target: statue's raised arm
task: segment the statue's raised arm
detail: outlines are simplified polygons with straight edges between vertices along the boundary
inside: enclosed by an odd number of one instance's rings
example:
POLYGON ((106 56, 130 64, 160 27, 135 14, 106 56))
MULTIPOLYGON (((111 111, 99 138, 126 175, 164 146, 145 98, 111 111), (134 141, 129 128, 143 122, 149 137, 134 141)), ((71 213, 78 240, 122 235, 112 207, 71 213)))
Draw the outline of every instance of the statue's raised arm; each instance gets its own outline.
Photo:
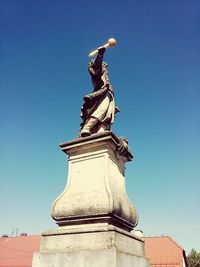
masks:
POLYGON ((88 70, 91 76, 93 87, 94 89, 92 93, 85 96, 84 99, 84 103, 81 109, 81 117, 83 121, 81 124, 80 136, 84 137, 88 136, 92 134, 106 131, 110 130, 112 124, 114 120, 115 114, 119 109, 115 107, 114 95, 112 86, 109 80, 108 73, 108 67, 107 63, 103 61, 103 57, 105 52, 105 47, 99 47, 96 58, 88 63, 88 70))

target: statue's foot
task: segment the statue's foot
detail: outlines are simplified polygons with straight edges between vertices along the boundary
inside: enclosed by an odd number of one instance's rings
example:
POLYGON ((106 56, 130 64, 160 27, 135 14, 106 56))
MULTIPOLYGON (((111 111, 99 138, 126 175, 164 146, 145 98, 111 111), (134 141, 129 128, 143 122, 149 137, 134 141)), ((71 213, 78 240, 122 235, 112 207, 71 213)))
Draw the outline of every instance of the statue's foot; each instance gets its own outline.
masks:
POLYGON ((92 134, 91 129, 98 123, 98 119, 94 117, 92 117, 88 119, 85 123, 80 133, 80 136, 83 137, 90 136, 92 134))
POLYGON ((85 130, 81 132, 80 136, 83 137, 90 136, 91 134, 92 133, 88 130, 85 130))
POLYGON ((97 132, 97 133, 101 133, 106 131, 107 129, 106 125, 105 124, 101 124, 98 129, 97 132))

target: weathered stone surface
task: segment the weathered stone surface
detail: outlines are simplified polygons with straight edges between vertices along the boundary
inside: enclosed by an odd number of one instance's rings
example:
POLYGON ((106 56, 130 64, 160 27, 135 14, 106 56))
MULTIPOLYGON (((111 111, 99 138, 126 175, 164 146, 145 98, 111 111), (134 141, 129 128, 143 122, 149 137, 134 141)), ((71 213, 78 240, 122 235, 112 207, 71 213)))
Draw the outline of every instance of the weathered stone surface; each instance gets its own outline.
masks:
POLYGON ((104 229, 96 225, 96 230, 87 232, 80 231, 78 234, 78 228, 76 233, 69 233, 70 231, 69 227, 55 231, 51 231, 43 234, 40 250, 40 253, 34 254, 33 267, 37 266, 38 267, 75 267, 79 266, 84 267, 131 267, 135 266, 144 267, 148 267, 149 265, 148 261, 145 257, 144 246, 144 241, 141 239, 129 233, 115 227, 108 227, 104 226, 104 229))
POLYGON ((128 149, 123 150, 123 154, 119 153, 118 147, 122 147, 118 138, 112 132, 107 132, 105 133, 99 134, 84 138, 80 138, 70 142, 65 143, 61 145, 62 150, 69 155, 69 165, 67 186, 62 194, 57 198, 52 207, 52 216, 56 221, 58 225, 68 225, 88 223, 107 222, 127 230, 131 231, 138 221, 138 218, 135 209, 129 200, 125 188, 125 175, 124 177, 125 162, 131 160, 132 155, 128 149))

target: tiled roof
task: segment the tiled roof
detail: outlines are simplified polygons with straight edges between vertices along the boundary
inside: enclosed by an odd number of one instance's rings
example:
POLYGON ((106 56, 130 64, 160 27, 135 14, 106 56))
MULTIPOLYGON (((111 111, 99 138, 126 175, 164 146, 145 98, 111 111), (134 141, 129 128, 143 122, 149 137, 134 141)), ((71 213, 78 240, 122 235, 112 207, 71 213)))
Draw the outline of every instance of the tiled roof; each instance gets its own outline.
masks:
POLYGON ((0 238, 0 267, 28 267, 32 266, 32 260, 33 254, 34 252, 39 250, 39 247, 41 236, 23 236, 19 237, 4 237, 0 238))
POLYGON ((151 260, 150 261, 151 267, 183 267, 184 255, 184 250, 171 238, 167 236, 163 236, 159 237, 145 237, 145 249, 147 257, 151 260))
MULTIPOLYGON (((19 237, 4 237, 0 238, 0 267, 32 267, 32 261, 33 253, 39 250, 41 236, 23 236, 19 237)), ((183 259, 186 262, 185 251, 174 241, 169 237, 165 236, 160 237, 145 237, 145 248, 147 257, 150 258, 151 267, 183 267, 183 259)), ((185 262, 185 266, 187 267, 187 265, 185 262)))

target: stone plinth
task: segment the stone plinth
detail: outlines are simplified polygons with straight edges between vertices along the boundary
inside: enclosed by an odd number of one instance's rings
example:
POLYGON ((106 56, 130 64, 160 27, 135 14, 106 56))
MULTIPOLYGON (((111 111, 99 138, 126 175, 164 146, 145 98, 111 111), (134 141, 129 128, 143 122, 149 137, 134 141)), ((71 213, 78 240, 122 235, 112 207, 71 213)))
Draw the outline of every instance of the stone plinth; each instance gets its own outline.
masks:
POLYGON ((128 232, 113 226, 105 224, 95 224, 81 227, 64 227, 56 231, 51 231, 44 233, 42 239, 40 247, 40 252, 34 254, 33 263, 33 267, 99 267, 149 267, 149 261, 145 258, 144 245, 144 241, 133 234, 128 233, 128 232))
POLYGON ((138 222, 138 217, 135 209, 127 197, 125 186, 125 163, 133 158, 133 156, 128 149, 127 143, 124 140, 117 137, 111 132, 105 132, 100 134, 96 134, 89 137, 80 138, 64 143, 60 145, 61 149, 69 156, 68 161, 68 176, 66 188, 53 204, 51 213, 53 218, 59 226, 58 230, 43 233, 40 248, 40 252, 34 254, 33 263, 33 267, 130 267, 134 266, 145 267, 149 266, 148 260, 146 260, 144 250, 144 243, 143 239, 138 237, 131 232, 138 222))

